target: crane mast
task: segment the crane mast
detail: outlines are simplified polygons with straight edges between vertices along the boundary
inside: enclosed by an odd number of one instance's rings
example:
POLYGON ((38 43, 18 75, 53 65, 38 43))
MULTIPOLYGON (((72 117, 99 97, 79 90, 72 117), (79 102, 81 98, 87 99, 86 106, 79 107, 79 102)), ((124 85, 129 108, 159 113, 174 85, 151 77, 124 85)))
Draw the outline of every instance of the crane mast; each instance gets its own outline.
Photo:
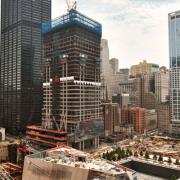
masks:
POLYGON ((68 11, 72 10, 76 10, 77 6, 77 1, 75 0, 66 0, 66 2, 68 7, 68 11))

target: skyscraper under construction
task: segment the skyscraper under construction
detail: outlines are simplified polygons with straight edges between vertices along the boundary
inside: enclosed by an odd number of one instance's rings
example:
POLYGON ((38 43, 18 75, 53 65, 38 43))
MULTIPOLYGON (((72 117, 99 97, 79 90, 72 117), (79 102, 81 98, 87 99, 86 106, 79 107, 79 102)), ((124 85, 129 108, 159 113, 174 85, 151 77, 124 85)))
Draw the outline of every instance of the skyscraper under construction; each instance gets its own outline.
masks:
POLYGON ((43 100, 42 121, 43 128, 62 130, 70 134, 70 142, 74 148, 85 149, 93 146, 97 146, 99 141, 97 132, 100 132, 101 122, 102 116, 100 106, 100 90, 101 86, 100 79, 100 48, 102 28, 101 24, 87 17, 72 8, 67 14, 57 18, 51 22, 43 25, 44 35, 44 56, 46 60, 44 67, 43 100))

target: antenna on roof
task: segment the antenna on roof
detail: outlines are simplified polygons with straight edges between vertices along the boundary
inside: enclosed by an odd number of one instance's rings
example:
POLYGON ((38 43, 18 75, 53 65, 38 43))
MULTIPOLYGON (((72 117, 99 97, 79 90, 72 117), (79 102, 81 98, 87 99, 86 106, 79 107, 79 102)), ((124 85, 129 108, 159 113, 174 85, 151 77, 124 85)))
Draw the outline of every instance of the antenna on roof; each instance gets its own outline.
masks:
POLYGON ((66 0, 67 5, 68 7, 68 11, 75 10, 77 9, 77 1, 75 0, 66 0))

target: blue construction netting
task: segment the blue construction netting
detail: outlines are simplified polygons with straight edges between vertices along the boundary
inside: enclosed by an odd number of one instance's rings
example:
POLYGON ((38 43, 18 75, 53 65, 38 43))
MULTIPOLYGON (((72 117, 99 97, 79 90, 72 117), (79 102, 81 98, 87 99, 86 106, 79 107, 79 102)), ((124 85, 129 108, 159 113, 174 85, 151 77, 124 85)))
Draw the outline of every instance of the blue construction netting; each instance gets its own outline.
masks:
POLYGON ((67 26, 77 24, 82 26, 96 33, 101 34, 102 32, 102 25, 99 23, 90 18, 89 18, 82 14, 77 11, 73 10, 71 10, 71 11, 64 15, 57 18, 56 18, 50 22, 44 23, 43 24, 43 33, 46 33, 56 29, 67 27, 67 26))

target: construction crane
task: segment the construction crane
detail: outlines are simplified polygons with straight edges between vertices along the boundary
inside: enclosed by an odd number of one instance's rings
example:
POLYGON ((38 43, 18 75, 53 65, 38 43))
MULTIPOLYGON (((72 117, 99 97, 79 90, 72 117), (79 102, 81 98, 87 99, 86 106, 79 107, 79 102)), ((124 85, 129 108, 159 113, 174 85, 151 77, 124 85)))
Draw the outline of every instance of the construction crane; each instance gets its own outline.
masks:
POLYGON ((68 11, 75 10, 76 10, 77 6, 77 1, 75 0, 66 0, 67 5, 68 7, 68 11))
POLYGON ((5 180, 14 180, 10 175, 3 167, 4 166, 0 165, 0 179, 5 180))

